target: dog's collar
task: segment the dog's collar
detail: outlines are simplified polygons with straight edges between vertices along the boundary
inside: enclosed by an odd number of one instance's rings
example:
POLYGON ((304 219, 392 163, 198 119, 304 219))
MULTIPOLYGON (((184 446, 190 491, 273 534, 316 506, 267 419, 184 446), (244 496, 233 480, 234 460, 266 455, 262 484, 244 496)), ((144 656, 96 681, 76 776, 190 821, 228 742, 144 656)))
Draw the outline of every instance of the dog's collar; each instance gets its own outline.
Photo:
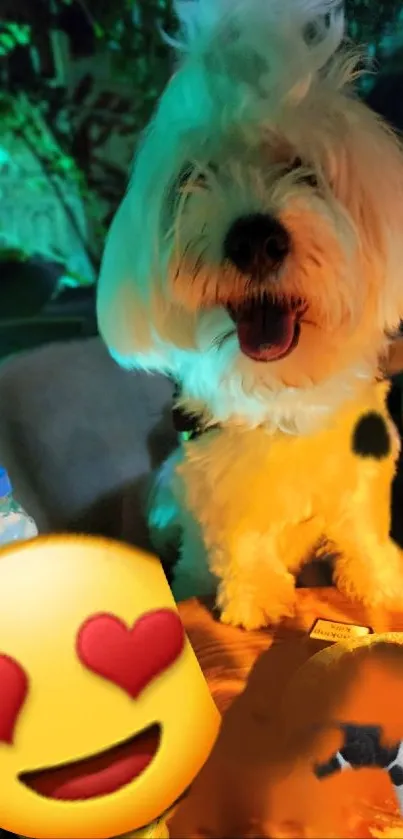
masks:
POLYGON ((203 434, 211 430, 219 427, 218 424, 210 425, 206 427, 202 420, 202 416, 197 414, 187 412, 184 408, 178 405, 181 393, 181 387, 177 382, 174 389, 173 398, 172 416, 174 428, 180 439, 184 442, 195 440, 203 434))

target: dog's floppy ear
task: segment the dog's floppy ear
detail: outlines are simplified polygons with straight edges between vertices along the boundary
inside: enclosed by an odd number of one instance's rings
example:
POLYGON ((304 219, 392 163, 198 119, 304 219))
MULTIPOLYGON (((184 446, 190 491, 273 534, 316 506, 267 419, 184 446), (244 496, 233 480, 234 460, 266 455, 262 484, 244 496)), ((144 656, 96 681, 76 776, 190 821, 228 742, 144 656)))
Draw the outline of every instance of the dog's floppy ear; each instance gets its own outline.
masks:
POLYGON ((400 140, 385 123, 363 104, 356 101, 344 146, 344 158, 347 163, 345 170, 339 159, 339 172, 343 181, 341 198, 360 232, 362 247, 361 257, 365 275, 373 288, 378 302, 379 327, 387 332, 394 332, 403 318, 403 150, 400 140))
POLYGON ((395 331, 403 319, 403 172, 403 146, 399 137, 384 129, 384 145, 380 149, 380 154, 378 158, 382 185, 376 197, 374 193, 374 203, 383 221, 385 246, 387 254, 386 266, 387 270, 386 284, 382 299, 381 316, 387 331, 395 331))
POLYGON ((143 197, 144 193, 133 180, 114 218, 106 240, 97 289, 97 317, 100 334, 113 357, 123 367, 130 369, 138 368, 165 373, 174 373, 174 362, 175 348, 189 345, 192 341, 192 323, 187 320, 181 308, 175 305, 166 293, 165 284, 167 267, 157 259, 153 261, 154 247, 155 220, 143 197))
POLYGON ((108 234, 102 261, 97 291, 97 314, 100 333, 111 353, 123 367, 143 367, 161 369, 161 360, 154 338, 151 312, 153 307, 152 290, 139 276, 138 256, 143 244, 139 235, 139 225, 130 188, 115 216, 108 234))
POLYGON ((138 323, 134 331, 135 336, 140 328, 140 334, 134 338, 135 343, 147 343, 148 320, 145 316, 145 306, 141 298, 136 300, 133 254, 133 244, 134 226, 132 222, 131 202, 127 194, 114 217, 107 237, 102 260, 97 292, 97 308, 98 324, 101 335, 113 354, 125 356, 133 353, 133 335, 132 312, 137 312, 135 319, 138 323))

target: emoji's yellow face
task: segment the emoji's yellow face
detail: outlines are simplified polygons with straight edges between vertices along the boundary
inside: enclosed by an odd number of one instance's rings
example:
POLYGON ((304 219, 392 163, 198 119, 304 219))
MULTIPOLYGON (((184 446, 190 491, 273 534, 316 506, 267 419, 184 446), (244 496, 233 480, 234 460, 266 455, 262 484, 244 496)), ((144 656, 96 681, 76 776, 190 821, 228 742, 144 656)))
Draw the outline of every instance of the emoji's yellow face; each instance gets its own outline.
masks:
POLYGON ((176 802, 205 762, 218 732, 219 716, 194 654, 187 640, 159 561, 120 544, 97 539, 58 536, 39 539, 0 553, 0 826, 12 832, 41 839, 97 839, 120 835, 150 823, 176 802))

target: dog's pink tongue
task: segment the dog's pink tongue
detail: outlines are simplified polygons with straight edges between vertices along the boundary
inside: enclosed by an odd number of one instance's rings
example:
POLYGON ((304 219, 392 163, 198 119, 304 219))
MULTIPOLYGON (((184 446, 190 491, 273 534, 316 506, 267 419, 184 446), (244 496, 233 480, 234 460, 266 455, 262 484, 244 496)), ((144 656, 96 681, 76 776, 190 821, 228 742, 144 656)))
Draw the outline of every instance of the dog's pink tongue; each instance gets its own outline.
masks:
POLYGON ((232 315, 236 325, 240 348, 244 354, 255 360, 262 361, 273 361, 287 354, 294 340, 296 325, 296 319, 294 314, 275 304, 261 303, 263 304, 255 304, 233 311, 232 315))

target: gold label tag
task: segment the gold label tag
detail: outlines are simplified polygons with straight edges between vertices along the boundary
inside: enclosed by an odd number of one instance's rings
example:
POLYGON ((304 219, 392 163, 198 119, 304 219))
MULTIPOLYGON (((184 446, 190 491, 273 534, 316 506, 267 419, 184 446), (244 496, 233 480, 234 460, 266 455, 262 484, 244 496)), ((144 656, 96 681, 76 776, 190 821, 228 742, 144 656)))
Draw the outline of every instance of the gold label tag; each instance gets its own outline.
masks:
POLYGON ((310 638, 336 643, 351 639, 355 637, 361 637, 369 634, 372 632, 371 628, 363 626, 332 621, 324 619, 317 619, 310 633, 310 638))

